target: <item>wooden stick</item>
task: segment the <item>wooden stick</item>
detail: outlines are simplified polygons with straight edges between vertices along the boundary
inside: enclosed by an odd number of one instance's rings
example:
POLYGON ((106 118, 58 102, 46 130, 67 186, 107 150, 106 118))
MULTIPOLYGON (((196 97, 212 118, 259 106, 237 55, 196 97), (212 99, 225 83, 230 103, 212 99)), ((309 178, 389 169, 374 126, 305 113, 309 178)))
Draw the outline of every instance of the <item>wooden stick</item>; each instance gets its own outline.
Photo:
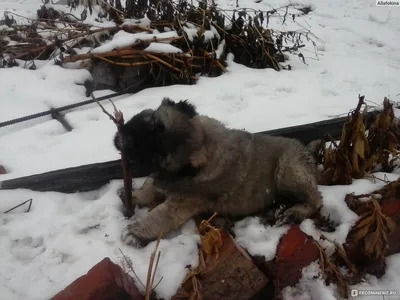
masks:
MULTIPOLYGON (((127 158, 127 154, 125 148, 123 147, 122 134, 122 128, 124 124, 124 120, 122 112, 118 110, 112 101, 110 100, 114 108, 114 116, 107 112, 104 107, 99 103, 101 102, 96 101, 99 106, 101 107, 103 112, 114 122, 117 127, 118 134, 119 140, 121 147, 121 161, 123 173, 124 183, 124 190, 125 194, 124 201, 124 205, 126 209, 126 216, 129 218, 133 216, 134 211, 132 201, 132 173, 131 169, 128 164, 127 158)), ((92 99, 96 99, 93 94, 92 92, 92 99)))
POLYGON ((106 58, 100 56, 96 56, 94 57, 114 65, 128 67, 132 67, 141 65, 145 65, 150 64, 156 62, 155 60, 146 61, 131 63, 116 62, 106 58))
MULTIPOLYGON (((153 59, 159 62, 176 71, 180 73, 184 72, 183 71, 176 67, 175 67, 156 56, 149 53, 144 54, 148 57, 153 59)), ((194 80, 196 80, 196 77, 192 75, 189 77, 194 80)))

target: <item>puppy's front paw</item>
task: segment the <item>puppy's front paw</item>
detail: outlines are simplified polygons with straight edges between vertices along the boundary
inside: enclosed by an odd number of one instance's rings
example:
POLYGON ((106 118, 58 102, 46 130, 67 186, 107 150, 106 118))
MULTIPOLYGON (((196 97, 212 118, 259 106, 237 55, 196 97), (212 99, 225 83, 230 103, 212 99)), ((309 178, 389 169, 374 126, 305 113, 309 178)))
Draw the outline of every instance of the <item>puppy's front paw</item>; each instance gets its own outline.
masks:
POLYGON ((304 218, 300 215, 296 209, 289 208, 287 210, 279 212, 279 214, 277 217, 276 225, 278 226, 289 225, 300 224, 303 220, 304 218))
POLYGON ((122 187, 117 190, 117 194, 120 199, 123 202, 121 203, 125 203, 125 190, 123 185, 122 187))
POLYGON ((144 238, 140 237, 136 232, 136 231, 138 227, 138 223, 136 222, 126 226, 123 230, 121 235, 121 239, 125 244, 136 247, 137 248, 142 248, 147 246, 151 241, 151 240, 144 238))

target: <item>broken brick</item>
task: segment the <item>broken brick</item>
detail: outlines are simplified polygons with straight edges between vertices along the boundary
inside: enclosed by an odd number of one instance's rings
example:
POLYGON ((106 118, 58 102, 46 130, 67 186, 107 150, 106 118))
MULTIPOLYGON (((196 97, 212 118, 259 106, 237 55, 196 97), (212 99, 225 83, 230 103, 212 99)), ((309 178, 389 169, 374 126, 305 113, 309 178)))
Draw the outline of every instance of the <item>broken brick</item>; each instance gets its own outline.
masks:
POLYGON ((91 268, 85 275, 78 278, 63 290, 50 299, 53 300, 127 300, 143 300, 144 298, 137 288, 132 277, 123 271, 119 266, 115 264, 107 257, 91 268))
POLYGON ((0 175, 7 174, 7 172, 4 166, 2 165, 0 165, 0 175))
POLYGON ((273 281, 275 291, 279 291, 285 287, 296 285, 302 276, 302 269, 314 261, 319 259, 320 255, 319 249, 315 243, 314 239, 306 234, 296 225, 292 225, 284 236, 283 235, 278 244, 275 258, 271 261, 266 262, 264 256, 254 256, 253 259, 258 267, 267 275, 267 277, 273 281))
POLYGON ((236 243, 230 234, 223 230, 221 232, 222 246, 219 250, 217 261, 212 261, 205 266, 196 277, 197 279, 192 278, 183 283, 177 294, 171 300, 186 299, 196 299, 194 291, 196 290, 203 300, 247 300, 251 299, 270 282, 267 278, 256 266, 249 255, 241 246, 236 243), (195 289, 193 282, 198 281, 195 289))

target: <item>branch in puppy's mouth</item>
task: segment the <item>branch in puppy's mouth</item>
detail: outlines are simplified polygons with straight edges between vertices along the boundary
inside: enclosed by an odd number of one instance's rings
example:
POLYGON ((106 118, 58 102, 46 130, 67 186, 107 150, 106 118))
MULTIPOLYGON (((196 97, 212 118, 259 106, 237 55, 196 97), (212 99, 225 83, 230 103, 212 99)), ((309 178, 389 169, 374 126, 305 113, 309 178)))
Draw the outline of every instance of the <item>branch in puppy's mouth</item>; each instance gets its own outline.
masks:
POLYGON ((129 165, 128 158, 124 145, 122 141, 122 128, 124 125, 124 120, 123 113, 119 110, 116 107, 112 100, 109 100, 113 106, 114 110, 114 116, 109 113, 105 109, 95 97, 92 92, 92 97, 97 103, 101 108, 103 112, 112 120, 117 127, 118 137, 121 148, 121 158, 122 166, 124 181, 124 189, 125 195, 124 200, 124 204, 126 211, 125 215, 129 218, 133 216, 134 210, 132 203, 132 174, 131 169, 129 165))

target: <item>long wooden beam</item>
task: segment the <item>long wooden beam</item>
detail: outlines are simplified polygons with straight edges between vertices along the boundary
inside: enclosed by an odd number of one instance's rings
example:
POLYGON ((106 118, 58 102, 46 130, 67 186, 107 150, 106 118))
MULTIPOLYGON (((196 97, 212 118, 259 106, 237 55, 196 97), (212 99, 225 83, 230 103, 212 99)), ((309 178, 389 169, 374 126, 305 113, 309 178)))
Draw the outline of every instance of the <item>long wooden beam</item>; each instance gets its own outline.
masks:
MULTIPOLYGON (((85 192, 98 189, 107 184, 112 180, 119 179, 123 179, 121 164, 121 159, 116 160, 63 169, 2 181, 0 183, 0 190, 21 189, 28 189, 36 191, 53 191, 65 193, 85 192)), ((255 134, 266 134, 276 136, 283 136, 297 139, 305 143, 324 137, 327 133, 335 137, 340 137, 344 123, 348 117, 342 117, 313 123, 260 132, 255 134)), ((149 166, 139 165, 134 165, 132 171, 133 178, 148 176, 150 172, 149 166)), ((367 129, 380 111, 374 111, 366 115, 367 129)))

